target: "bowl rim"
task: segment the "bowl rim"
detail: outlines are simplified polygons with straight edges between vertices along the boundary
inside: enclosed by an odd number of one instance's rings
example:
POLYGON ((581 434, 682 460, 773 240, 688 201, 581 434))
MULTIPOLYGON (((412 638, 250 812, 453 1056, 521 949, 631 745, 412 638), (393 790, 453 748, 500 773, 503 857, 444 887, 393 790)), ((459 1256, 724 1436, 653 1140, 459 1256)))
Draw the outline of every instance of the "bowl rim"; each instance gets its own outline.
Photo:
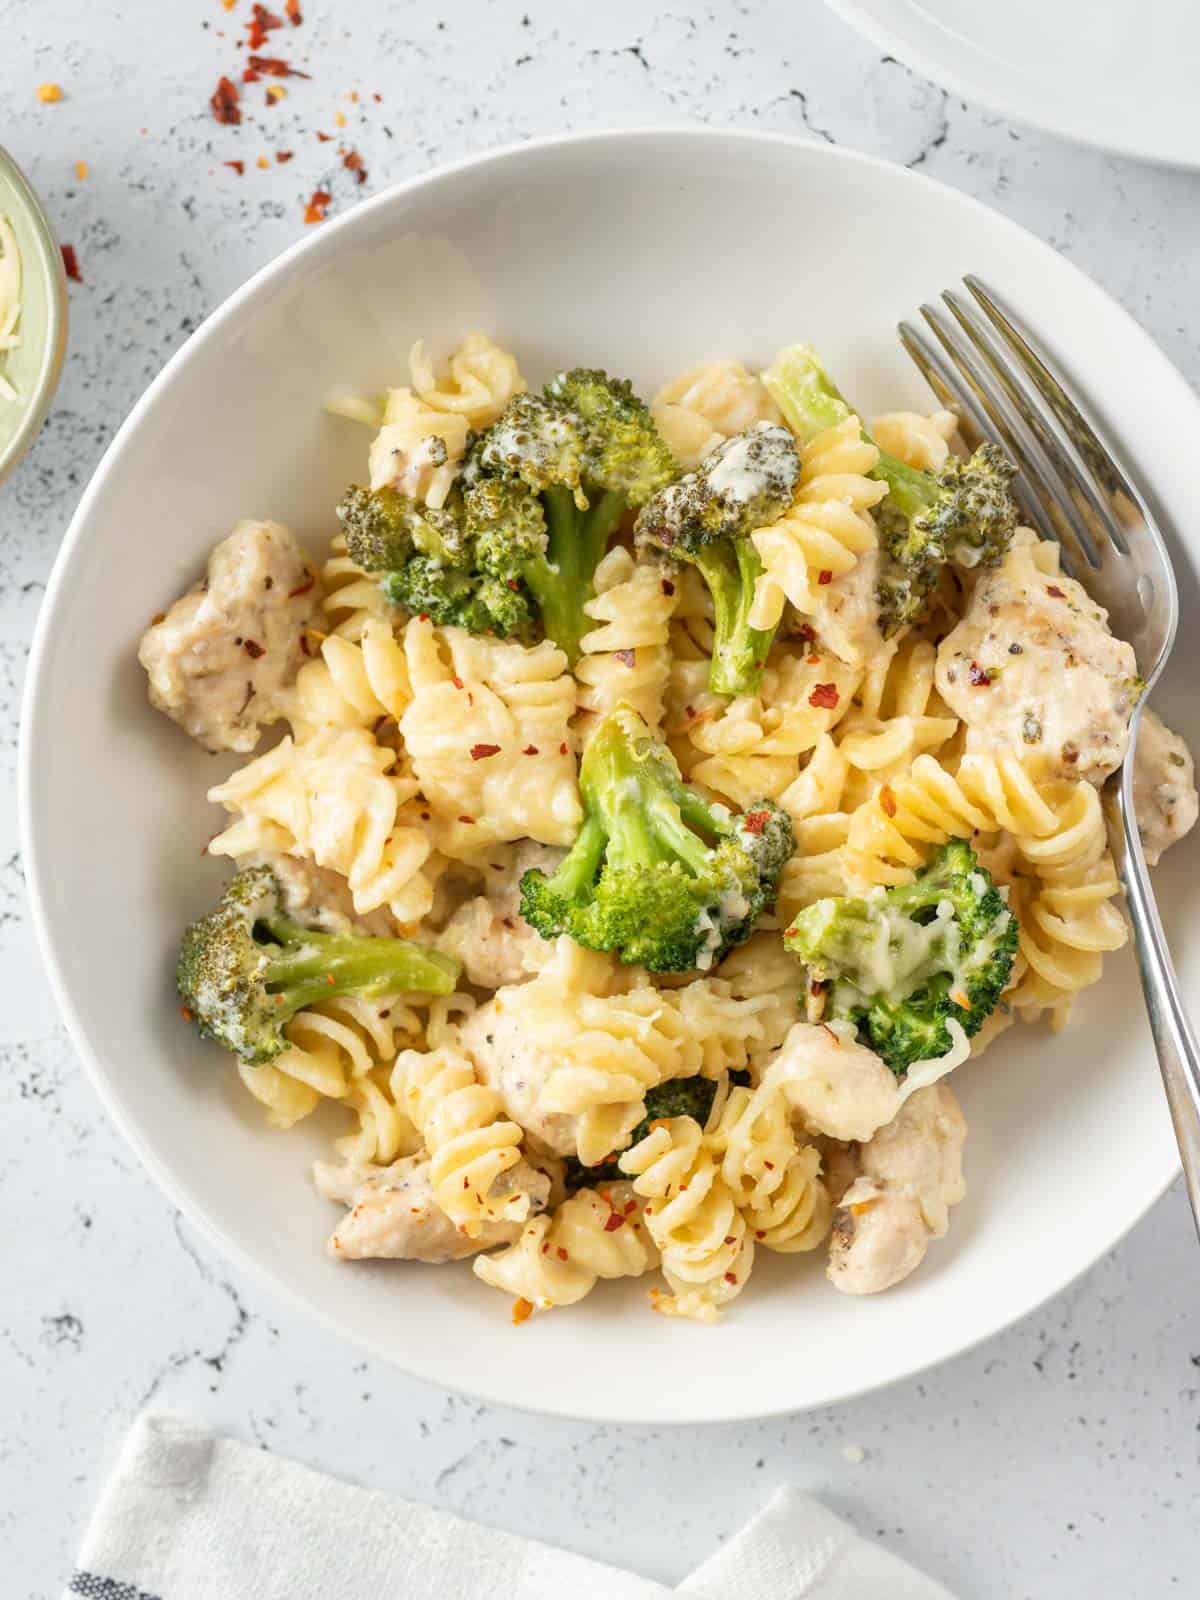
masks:
POLYGON ((48 290, 48 324, 45 346, 29 404, 8 442, 0 446, 0 485, 11 474, 30 448, 46 419, 60 378, 67 348, 69 324, 69 300, 65 268, 62 252, 43 203, 11 153, 0 144, 0 169, 12 184, 25 207, 28 220, 33 230, 37 249, 36 264, 46 282, 48 290))
POLYGON ((925 46, 881 16, 876 0, 825 0, 830 9, 865 40, 895 58, 939 88, 991 114, 1083 149, 1104 153, 1174 171, 1200 170, 1200 147, 1192 155, 1172 149, 1155 135, 1104 137, 1068 110, 1055 109, 1069 104, 1022 93, 1019 88, 1006 95, 1004 86, 1015 74, 999 75, 995 86, 971 71, 948 63, 945 55, 925 46))
MULTIPOLYGON (((323 243, 407 195, 469 170, 500 165, 552 148, 670 140, 773 146, 802 151, 812 159, 859 164, 953 196, 955 201, 1015 228, 1040 250, 1059 259, 1049 244, 984 202, 934 178, 862 152, 820 144, 795 135, 680 123, 582 131, 517 141, 442 164, 394 184, 293 243, 253 273, 202 321, 153 379, 116 432, 82 494, 54 562, 34 629, 21 709, 18 761, 18 822, 33 924, 48 982, 72 1044, 104 1109, 167 1197, 212 1246, 238 1264, 242 1271, 345 1343, 423 1383, 512 1411, 624 1426, 699 1426, 792 1414, 843 1403, 911 1379, 982 1344, 1025 1319, 1074 1284, 1139 1223, 1179 1174, 1178 1161, 1151 1183, 1139 1209, 1064 1281, 988 1329, 959 1337, 918 1364, 889 1376, 851 1383, 809 1405, 717 1405, 702 1417, 603 1412, 555 1404, 552 1410, 512 1399, 481 1365, 450 1385, 417 1357, 414 1362, 365 1333, 346 1329, 331 1310, 307 1296, 207 1214, 143 1137, 92 1045, 60 966, 42 892, 43 869, 32 789, 44 661, 49 653, 59 592, 104 483, 118 465, 130 437, 192 351, 239 311, 243 303, 290 270, 294 262, 325 247, 323 243)), ((1147 353, 1181 384, 1186 382, 1156 342, 1116 300, 1069 261, 1064 263, 1104 297, 1109 308, 1141 335, 1147 353)))

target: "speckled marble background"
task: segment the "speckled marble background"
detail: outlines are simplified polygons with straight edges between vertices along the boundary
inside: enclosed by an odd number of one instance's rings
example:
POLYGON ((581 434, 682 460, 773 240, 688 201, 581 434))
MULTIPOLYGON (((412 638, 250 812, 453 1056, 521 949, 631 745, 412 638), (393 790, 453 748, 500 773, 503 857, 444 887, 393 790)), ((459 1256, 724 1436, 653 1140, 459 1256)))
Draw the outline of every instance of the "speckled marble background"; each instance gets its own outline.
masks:
POLYGON ((65 1038, 39 969, 23 897, 14 794, 19 689, 34 618, 62 531, 102 450, 152 375, 223 296, 303 231, 303 203, 318 186, 330 190, 333 210, 438 161, 546 131, 684 119, 774 129, 867 150, 938 176, 1016 217, 1092 273, 1150 329, 1194 382, 1200 377, 1195 263, 1200 257, 1200 180, 1077 150, 974 111, 867 46, 814 0, 722 1, 660 12, 637 3, 303 0, 304 26, 271 34, 264 48, 313 74, 268 108, 262 83, 246 88, 241 128, 218 127, 206 105, 219 73, 239 76, 246 0, 228 14, 218 0, 0 0, 2 136, 45 197, 62 239, 76 245, 84 283, 72 285, 72 348, 54 412, 34 450, 0 495, 0 1056, 0 1538, 4 1596, 44 1600, 59 1593, 105 1466, 131 1416, 146 1403, 178 1407, 312 1465, 675 1581, 786 1481, 811 1489, 856 1525, 974 1600, 1196 1594, 1199 1564, 1200 1260, 1182 1192, 1174 1190, 1107 1261, 1039 1316, 924 1379, 842 1408, 787 1420, 684 1432, 621 1430, 538 1420, 465 1402, 356 1357, 216 1258, 154 1188, 103 1116, 65 1038), (339 163, 339 145, 362 154, 366 184, 339 163), (34 87, 49 80, 64 86, 62 103, 39 105, 34 87))

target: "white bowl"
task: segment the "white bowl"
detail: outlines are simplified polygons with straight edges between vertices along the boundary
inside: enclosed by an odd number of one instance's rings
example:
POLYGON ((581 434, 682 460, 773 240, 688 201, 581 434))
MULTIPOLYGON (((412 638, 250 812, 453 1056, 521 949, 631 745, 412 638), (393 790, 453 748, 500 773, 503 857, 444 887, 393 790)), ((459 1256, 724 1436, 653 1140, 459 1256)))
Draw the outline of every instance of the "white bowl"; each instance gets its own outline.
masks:
MULTIPOLYGON (((914 174, 838 150, 758 135, 680 129, 548 140, 480 157, 396 188, 307 237, 235 294, 169 363, 121 430, 83 498, 54 571, 36 634, 25 710, 21 791, 31 897, 46 963, 74 1040, 109 1111, 165 1189, 221 1246, 354 1342, 422 1377, 514 1406, 608 1420, 703 1421, 784 1412, 829 1402, 914 1373, 1005 1327, 1093 1263, 1145 1212, 1171 1178, 1177 1161, 1130 961, 1115 959, 1065 1035, 1016 1031, 956 1079, 970 1116, 969 1197, 919 1274, 893 1293, 866 1302, 837 1295, 814 1260, 761 1259, 750 1288, 715 1329, 653 1316, 639 1284, 599 1290, 584 1306, 511 1326, 506 1302, 462 1270, 334 1264, 321 1249, 334 1216, 307 1186, 308 1160, 325 1150, 329 1128, 270 1133, 224 1058, 180 1021, 171 975, 179 929, 210 902, 223 871, 200 854, 217 821, 203 791, 232 765, 206 756, 148 707, 134 646, 149 617, 195 578, 211 545, 242 515, 283 519, 320 551, 339 489, 362 469, 366 434, 320 410, 331 388, 378 389, 403 374, 408 343, 419 334, 439 348, 476 326, 513 345, 535 381, 565 362, 610 365, 647 389, 688 362, 728 354, 763 363, 786 340, 817 343, 850 392, 879 408, 931 401, 893 338, 896 319, 968 269, 998 284, 1064 354, 1180 528, 1192 521, 1200 406, 1160 352, 1121 309, 1053 250, 979 204, 914 174)), ((1197 909, 1183 896, 1187 846, 1167 868, 1167 911, 1186 983, 1200 981, 1197 909)), ((1184 732, 1198 733, 1196 710, 1182 707, 1184 732)), ((1186 606, 1195 583, 1180 556, 1186 606)), ((1195 650, 1185 624, 1177 653, 1195 650)))

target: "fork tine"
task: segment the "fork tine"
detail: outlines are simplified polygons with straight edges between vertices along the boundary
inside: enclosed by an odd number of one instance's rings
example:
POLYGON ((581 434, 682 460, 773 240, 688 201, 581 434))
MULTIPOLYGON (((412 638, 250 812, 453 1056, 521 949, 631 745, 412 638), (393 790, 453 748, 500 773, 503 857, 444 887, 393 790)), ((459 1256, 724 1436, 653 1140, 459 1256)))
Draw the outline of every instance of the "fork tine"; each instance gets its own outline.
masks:
POLYGON ((1019 465, 1028 493, 1027 498, 1038 507, 1037 526, 1042 535, 1060 543, 1074 567, 1080 572, 1097 564, 1086 538, 1064 508, 1061 495, 1051 485, 1044 468, 1044 461, 1022 420, 1003 404, 986 368, 982 368, 971 347, 937 308, 926 304, 920 309, 930 329, 975 395, 988 420, 990 436, 999 440, 1007 452, 1019 465))
POLYGON ((1130 482, 1116 458, 1100 438, 1045 357, 1018 324, 1014 315, 1006 310, 975 274, 964 276, 966 287, 1035 387, 1059 425, 1068 447, 1078 463, 1078 474, 1104 523, 1105 529, 1122 555, 1130 552, 1120 518, 1112 509, 1124 500, 1130 502, 1140 516, 1146 514, 1140 495, 1130 482))
MULTIPOLYGON (((995 430, 981 408, 972 388, 954 367, 950 367, 919 330, 906 321, 897 326, 901 343, 941 403, 958 416, 964 441, 971 449, 994 435, 995 430)), ((1057 534, 1037 496, 1022 473, 1015 482, 1014 491, 1026 518, 1037 526, 1044 538, 1055 539, 1057 534)))
POLYGON ((1103 563, 1105 548, 1104 510, 1079 483, 1072 464, 1060 447, 1055 432, 1044 424, 1037 410, 971 309, 952 291, 945 291, 942 299, 972 347, 972 352, 991 387, 998 421, 1001 413, 1009 424, 1016 456, 1034 480, 1037 492, 1046 504, 1060 540, 1081 545, 1089 566, 1099 568, 1103 563))

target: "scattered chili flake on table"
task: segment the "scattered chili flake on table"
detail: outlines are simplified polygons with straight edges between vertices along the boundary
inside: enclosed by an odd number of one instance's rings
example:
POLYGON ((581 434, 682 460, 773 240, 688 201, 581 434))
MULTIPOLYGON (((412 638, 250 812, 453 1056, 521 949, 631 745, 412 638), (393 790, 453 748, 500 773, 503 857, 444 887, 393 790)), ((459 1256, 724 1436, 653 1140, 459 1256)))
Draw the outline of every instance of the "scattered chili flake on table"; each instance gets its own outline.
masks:
POLYGON ((284 12, 293 27, 298 27, 302 24, 303 18, 300 6, 299 0, 285 0, 284 12))
POLYGON ((253 51, 259 50, 265 42, 268 33, 283 26, 282 20, 263 5, 257 3, 252 6, 252 19, 247 25, 247 36, 249 48, 253 51))
POLYGON ((38 101, 46 104, 60 102, 64 97, 64 91, 58 83, 41 83, 37 88, 36 92, 38 101))
POLYGON ((340 110, 335 113, 334 122, 339 127, 347 127, 347 120, 344 114, 340 110))
POLYGON ((357 151, 351 150, 344 153, 342 157, 342 164, 346 169, 354 174, 359 185, 365 184, 368 176, 362 157, 357 151))
POLYGON ((69 244, 65 244, 60 247, 65 270, 68 278, 72 281, 82 283, 82 278, 79 266, 75 247, 69 244))
POLYGON ((260 155, 257 159, 256 164, 259 169, 265 170, 271 165, 268 157, 264 155, 260 155))
POLYGON ((316 133, 316 138, 321 142, 331 142, 333 136, 327 134, 317 130, 316 133))
POLYGON ((839 692, 835 683, 828 684, 817 684, 813 689, 809 697, 809 704, 816 708, 834 709, 839 703, 839 692))
POLYGON ((273 83, 268 86, 265 95, 265 101, 268 106, 273 105, 286 96, 286 91, 281 84, 273 83))
POLYGON ((294 77, 309 79, 311 75, 293 67, 284 58, 260 55, 251 53, 248 58, 248 68, 264 75, 275 77, 294 77))
POLYGON ((294 152, 287 150, 277 150, 275 156, 277 164, 284 164, 292 159, 294 152))
POLYGON ((244 176, 244 160, 227 160, 223 164, 234 171, 239 176, 244 176))
POLYGON ((307 204, 304 213, 304 220, 306 224, 318 223, 325 220, 327 208, 331 202, 332 196, 329 191, 319 189, 314 191, 307 204))
POLYGON ((89 170, 88 163, 83 160, 77 160, 75 164, 75 171, 76 177, 79 181, 83 181, 87 179, 89 175, 89 170))
POLYGON ((210 100, 210 104, 215 120, 224 125, 236 125, 241 123, 241 112, 239 106, 239 93, 236 86, 228 77, 222 75, 210 100))

